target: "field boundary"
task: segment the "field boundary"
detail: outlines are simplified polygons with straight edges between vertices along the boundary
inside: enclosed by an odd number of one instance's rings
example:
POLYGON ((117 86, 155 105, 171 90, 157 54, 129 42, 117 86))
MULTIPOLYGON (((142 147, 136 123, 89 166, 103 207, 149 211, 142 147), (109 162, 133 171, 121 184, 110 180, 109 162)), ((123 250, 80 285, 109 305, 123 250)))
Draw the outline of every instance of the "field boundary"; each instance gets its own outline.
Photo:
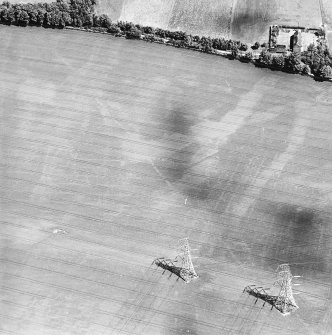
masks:
MULTIPOLYGON (((183 45, 179 46, 175 46, 175 47, 194 51, 209 54, 215 55, 235 60, 236 59, 244 63, 253 63, 256 67, 267 68, 273 71, 280 71, 291 74, 300 74, 301 76, 312 77, 315 81, 324 82, 332 82, 332 78, 325 78, 317 76, 311 73, 296 73, 282 70, 278 67, 271 65, 267 65, 259 63, 259 52, 253 52, 253 59, 249 60, 245 59, 246 52, 242 51, 238 51, 240 59, 234 56, 232 50, 219 50, 213 49, 208 52, 204 50, 199 49, 183 45)), ((72 30, 93 33, 105 34, 120 38, 126 38, 125 36, 107 32, 108 31, 104 31, 88 28, 67 26, 63 29, 72 30)), ((157 40, 153 41, 145 39, 145 35, 143 35, 137 40, 141 40, 147 42, 161 44, 174 47, 174 45, 167 40, 161 41, 157 40)))

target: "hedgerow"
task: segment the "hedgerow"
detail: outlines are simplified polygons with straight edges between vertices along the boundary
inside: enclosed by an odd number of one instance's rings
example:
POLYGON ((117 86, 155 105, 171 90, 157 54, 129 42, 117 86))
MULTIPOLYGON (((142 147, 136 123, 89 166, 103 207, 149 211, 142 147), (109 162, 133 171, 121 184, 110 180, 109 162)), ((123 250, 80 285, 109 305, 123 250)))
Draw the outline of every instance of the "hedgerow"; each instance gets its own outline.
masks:
MULTIPOLYGON (((5 25, 28 26, 39 26, 47 28, 56 28, 60 29, 73 27, 111 34, 129 39, 141 39, 150 42, 162 43, 176 47, 192 49, 207 53, 221 54, 219 52, 227 52, 229 58, 238 59, 244 62, 252 62, 256 65, 293 73, 311 74, 323 79, 332 79, 332 56, 323 38, 317 45, 310 45, 308 49, 301 53, 293 53, 276 55, 268 52, 266 43, 262 45, 263 49, 257 58, 249 49, 245 43, 229 39, 208 37, 188 34, 182 31, 173 31, 120 21, 113 23, 106 14, 96 15, 94 9, 97 0, 58 0, 52 3, 12 4, 5 0, 0 7, 0 23, 5 25)), ((255 50, 260 49, 260 45, 257 41, 251 48, 255 50)))

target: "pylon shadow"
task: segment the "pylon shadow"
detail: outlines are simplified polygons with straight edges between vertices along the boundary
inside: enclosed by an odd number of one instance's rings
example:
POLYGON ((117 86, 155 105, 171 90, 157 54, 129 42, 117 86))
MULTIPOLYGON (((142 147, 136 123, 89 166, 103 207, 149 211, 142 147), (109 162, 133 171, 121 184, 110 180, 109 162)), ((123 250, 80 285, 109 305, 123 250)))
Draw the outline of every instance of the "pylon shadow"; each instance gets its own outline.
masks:
POLYGON ((184 273, 185 269, 184 269, 180 266, 175 265, 177 264, 173 264, 177 262, 176 258, 175 260, 168 259, 161 257, 163 258, 158 258, 153 261, 152 264, 153 265, 154 264, 158 267, 164 270, 162 274, 164 274, 166 271, 170 272, 169 279, 174 274, 177 278, 177 282, 180 278, 181 279, 186 282, 186 280, 184 276, 184 273))
POLYGON ((243 293, 247 293, 252 296, 256 298, 255 303, 256 304, 258 300, 260 300, 264 301, 263 306, 263 308, 267 302, 271 306, 271 310, 274 308, 284 315, 288 315, 289 314, 294 310, 298 308, 298 306, 292 303, 292 301, 285 299, 281 299, 281 297, 276 295, 272 295, 268 293, 267 293, 265 289, 261 287, 255 287, 255 285, 250 285, 246 287, 245 287, 243 291, 243 293))
POLYGON ((271 310, 274 307, 277 296, 274 296, 267 293, 264 288, 260 287, 255 287, 255 285, 250 285, 246 287, 245 287, 243 291, 244 294, 245 292, 252 296, 256 298, 255 303, 256 304, 259 299, 263 301, 264 301, 263 306, 267 303, 271 305, 271 310))

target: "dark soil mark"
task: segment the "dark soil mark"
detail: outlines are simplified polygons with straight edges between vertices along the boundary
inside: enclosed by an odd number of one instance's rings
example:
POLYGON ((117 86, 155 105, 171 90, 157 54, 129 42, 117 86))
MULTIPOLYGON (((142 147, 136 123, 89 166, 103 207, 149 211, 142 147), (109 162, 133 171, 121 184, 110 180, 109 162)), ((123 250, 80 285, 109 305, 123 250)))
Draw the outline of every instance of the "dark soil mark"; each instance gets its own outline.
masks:
POLYGON ((213 186, 214 182, 212 181, 205 181, 195 187, 191 187, 185 190, 185 192, 188 197, 202 201, 209 199, 211 199, 211 194, 212 192, 211 187, 213 186))
POLYGON ((316 233, 321 223, 319 217, 317 213, 311 209, 303 208, 292 205, 285 205, 280 211, 276 213, 276 217, 277 221, 283 224, 289 224, 292 230, 290 235, 301 242, 309 242, 312 237, 312 234, 316 233))
POLYGON ((164 115, 162 115, 163 120, 163 126, 166 130, 167 134, 170 136, 176 133, 188 136, 192 135, 191 134, 190 128, 194 125, 194 121, 190 118, 184 113, 188 113, 188 109, 186 105, 176 104, 178 105, 173 105, 171 109, 164 115))
POLYGON ((275 15, 277 5, 275 0, 267 0, 259 3, 253 0, 240 1, 235 9, 235 11, 231 28, 233 38, 240 39, 245 41, 249 41, 258 40, 261 35, 266 33, 266 40, 268 40, 268 28, 271 22, 276 18, 275 15))
POLYGON ((191 164, 192 158, 197 149, 194 143, 195 142, 190 128, 195 124, 195 116, 190 117, 189 108, 186 104, 177 104, 175 105, 167 106, 168 108, 162 116, 154 121, 160 124, 162 128, 165 146, 170 146, 170 139, 183 139, 184 141, 179 143, 179 148, 171 151, 167 150, 163 153, 158 164, 158 168, 161 172, 170 182, 182 179, 189 165, 191 164), (166 156, 168 160, 163 160, 166 156), (190 144, 186 146, 186 142, 190 144))
POLYGON ((331 270, 328 259, 330 244, 330 239, 324 235, 327 220, 319 211, 314 208, 305 208, 297 205, 289 204, 270 208, 270 212, 274 220, 274 228, 278 236, 285 236, 284 240, 279 238, 272 244, 274 248, 269 250, 269 257, 280 259, 288 263, 306 263, 305 269, 314 271, 323 272, 331 270))

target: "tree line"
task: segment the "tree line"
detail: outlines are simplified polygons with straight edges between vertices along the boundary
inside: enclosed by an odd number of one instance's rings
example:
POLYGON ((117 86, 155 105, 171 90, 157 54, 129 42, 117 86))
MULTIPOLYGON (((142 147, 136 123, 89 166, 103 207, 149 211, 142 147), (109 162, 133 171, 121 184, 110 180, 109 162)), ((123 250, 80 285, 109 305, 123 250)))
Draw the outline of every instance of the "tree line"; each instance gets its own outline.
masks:
POLYGON ((311 44, 306 51, 300 52, 293 52, 288 55, 280 54, 273 54, 264 49, 260 54, 256 62, 257 65, 292 73, 312 74, 316 77, 324 79, 332 79, 332 55, 324 39, 322 39, 316 44, 318 45, 311 44))
POLYGON ((86 26, 92 26, 93 24, 94 10, 95 0, 68 0, 70 1, 57 0, 56 2, 48 3, 35 3, 33 4, 29 3, 25 4, 19 3, 15 4, 11 4, 7 1, 4 1, 0 7, 0 23, 7 25, 28 26, 41 26, 47 28, 63 28, 66 26, 73 26, 77 27, 86 26))
POLYGON ((56 28, 75 27, 108 33, 130 39, 141 39, 150 42, 162 43, 181 48, 195 49, 207 53, 217 53, 221 51, 227 51, 230 58, 246 62, 252 62, 257 65, 294 73, 310 74, 325 79, 332 79, 332 56, 323 38, 317 45, 312 45, 305 51, 301 53, 279 54, 279 55, 268 52, 267 44, 260 45, 257 41, 251 48, 243 42, 222 38, 213 38, 188 34, 182 31, 173 31, 120 21, 113 23, 106 14, 96 15, 94 9, 97 0, 56 0, 56 2, 46 3, 11 4, 5 0, 0 7, 0 23, 6 25, 29 26, 39 26, 47 28, 56 28), (261 47, 263 48, 258 57, 255 57, 253 51, 261 47))

